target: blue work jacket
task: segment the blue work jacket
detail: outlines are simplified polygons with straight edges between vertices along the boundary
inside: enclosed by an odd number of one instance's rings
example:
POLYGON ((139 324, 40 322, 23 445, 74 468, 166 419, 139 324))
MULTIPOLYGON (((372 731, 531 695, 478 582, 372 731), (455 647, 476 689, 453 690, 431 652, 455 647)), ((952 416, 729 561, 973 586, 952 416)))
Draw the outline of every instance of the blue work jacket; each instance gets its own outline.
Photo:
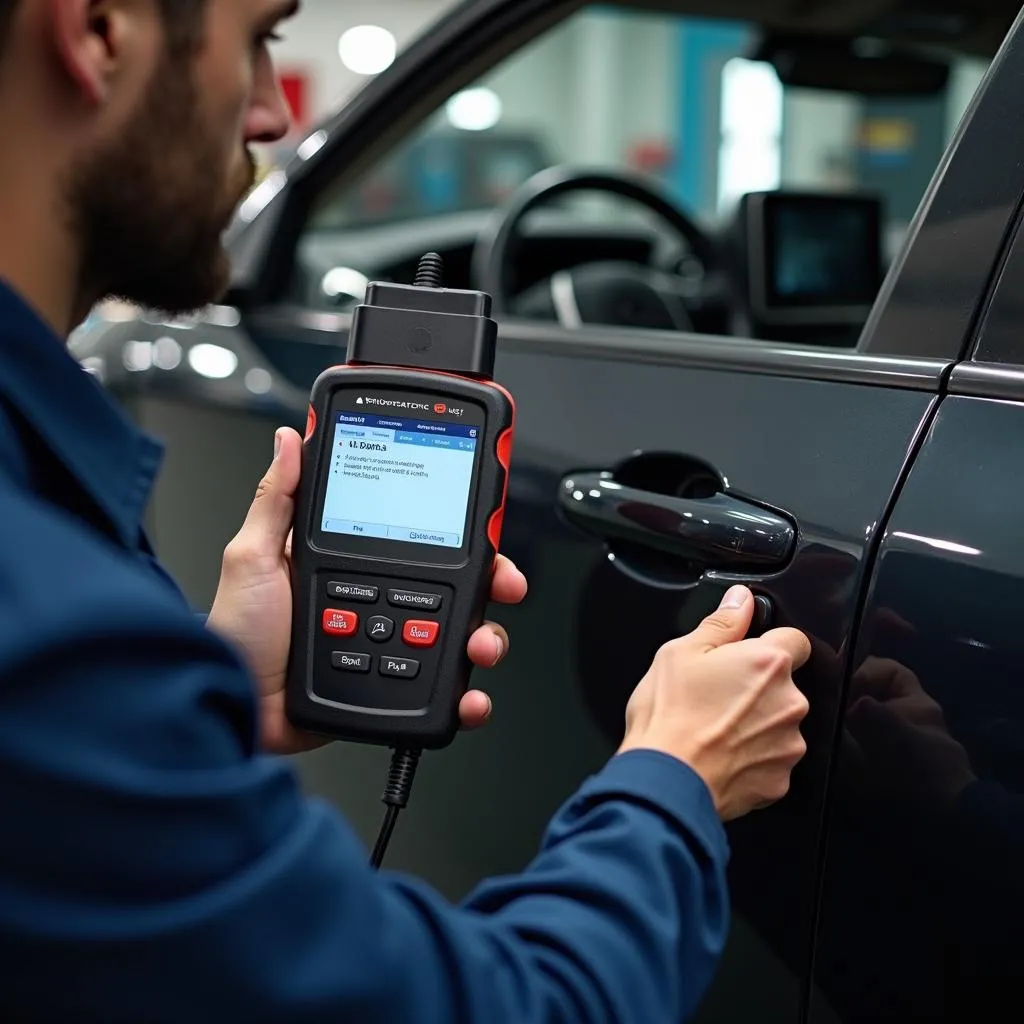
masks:
POLYGON ((519 875, 488 880, 457 906, 414 878, 371 871, 365 848, 339 811, 303 794, 290 761, 260 752, 254 684, 240 657, 197 616, 153 554, 141 523, 163 450, 141 433, 26 302, 0 284, 0 1021, 229 1023, 234 1022, 429 1024, 675 1024, 692 1013, 712 975, 727 934, 726 838, 705 785, 687 766, 657 752, 633 752, 615 758, 568 799, 549 826, 535 860, 519 875))

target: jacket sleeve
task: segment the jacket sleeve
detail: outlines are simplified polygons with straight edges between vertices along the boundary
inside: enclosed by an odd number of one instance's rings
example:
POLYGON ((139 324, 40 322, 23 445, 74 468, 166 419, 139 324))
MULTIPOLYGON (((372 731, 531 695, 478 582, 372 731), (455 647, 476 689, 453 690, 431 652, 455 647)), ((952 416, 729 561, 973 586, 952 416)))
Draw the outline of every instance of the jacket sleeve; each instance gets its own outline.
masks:
POLYGON ((0 803, 5 809, 5 833, 0 845, 0 956, 5 964, 0 1019, 73 1019, 79 1022, 243 1021, 512 1024, 680 1022, 692 1011, 710 980, 727 933, 726 840, 703 783, 686 766, 655 752, 636 752, 615 758, 566 803, 550 825, 535 861, 518 876, 491 880, 455 907, 415 879, 371 871, 359 839, 333 808, 304 797, 288 762, 258 754, 252 685, 232 651, 133 567, 100 553, 79 556, 72 575, 56 541, 36 567, 40 580, 64 582, 57 590, 23 582, 15 592, 0 566, 0 803))

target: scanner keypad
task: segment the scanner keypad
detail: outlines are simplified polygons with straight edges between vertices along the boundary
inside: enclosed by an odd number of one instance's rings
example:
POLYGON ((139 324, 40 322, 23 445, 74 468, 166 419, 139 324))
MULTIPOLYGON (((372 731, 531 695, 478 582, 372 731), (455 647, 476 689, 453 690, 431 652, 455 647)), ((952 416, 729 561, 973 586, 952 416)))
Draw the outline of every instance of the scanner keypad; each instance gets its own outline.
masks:
POLYGON ((330 573, 318 579, 316 618, 319 628, 315 644, 313 691, 321 699, 362 707, 403 711, 427 706, 444 640, 446 613, 453 597, 450 587, 394 578, 330 573))

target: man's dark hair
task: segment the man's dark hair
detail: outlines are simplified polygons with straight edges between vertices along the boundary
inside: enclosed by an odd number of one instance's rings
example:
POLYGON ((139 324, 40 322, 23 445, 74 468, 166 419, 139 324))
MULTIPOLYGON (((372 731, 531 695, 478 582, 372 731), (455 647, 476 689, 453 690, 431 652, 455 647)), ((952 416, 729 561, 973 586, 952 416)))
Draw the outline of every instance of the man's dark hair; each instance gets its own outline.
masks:
MULTIPOLYGON (((168 50, 176 56, 196 48, 201 40, 202 24, 201 16, 208 0, 157 0, 168 34, 168 50)), ((0 0, 0 58, 3 55, 15 12, 21 0, 0 0)))

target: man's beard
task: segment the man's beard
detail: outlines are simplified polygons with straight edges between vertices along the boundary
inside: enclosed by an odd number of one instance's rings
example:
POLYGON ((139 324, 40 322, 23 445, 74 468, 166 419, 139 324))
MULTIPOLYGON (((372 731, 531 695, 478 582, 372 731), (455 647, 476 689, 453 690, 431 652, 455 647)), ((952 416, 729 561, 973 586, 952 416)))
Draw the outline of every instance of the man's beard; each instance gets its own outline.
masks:
POLYGON ((237 181, 223 182, 225 146, 203 123, 198 91, 189 71, 189 61, 163 60, 137 111, 118 137, 75 167, 68 192, 73 229, 81 251, 80 296, 91 302, 110 296, 172 314, 186 314, 218 300, 230 284, 230 264, 221 239, 237 204, 252 185, 255 171, 251 159, 242 164, 237 181))

